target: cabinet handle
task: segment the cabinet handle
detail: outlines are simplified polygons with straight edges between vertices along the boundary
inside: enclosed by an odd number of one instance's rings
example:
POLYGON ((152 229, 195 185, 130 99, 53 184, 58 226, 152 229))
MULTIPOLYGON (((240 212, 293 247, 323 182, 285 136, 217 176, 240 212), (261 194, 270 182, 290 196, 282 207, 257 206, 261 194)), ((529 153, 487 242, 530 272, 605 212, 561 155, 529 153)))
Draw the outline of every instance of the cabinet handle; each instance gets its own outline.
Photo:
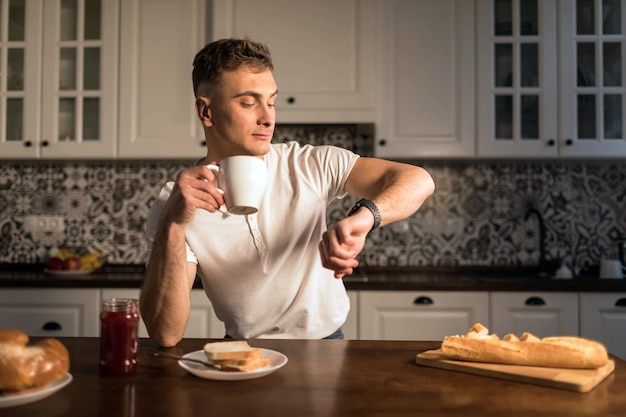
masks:
POLYGON ((556 142, 554 139, 550 139, 547 141, 547 145, 551 147, 555 146, 556 142))
POLYGON ((49 143, 47 140, 43 140, 41 143, 41 146, 44 147, 48 147, 49 143))
POLYGON ((57 331, 62 330, 62 326, 59 323, 55 322, 47 322, 42 326, 42 330, 47 331, 57 331))
POLYGON ((380 139, 378 143, 381 146, 385 146, 387 142, 386 143, 386 139, 380 139))
POLYGON ((620 298, 615 302, 615 306, 618 307, 626 307, 626 298, 620 298))
POLYGON ((24 147, 28 147, 27 148, 32 146, 32 142, 30 141, 25 141, 23 144, 24 147))
POLYGON ((294 104, 296 100, 295 97, 288 97, 286 100, 287 103, 290 104, 294 104))
POLYGON ((569 138, 565 140, 565 145, 568 146, 572 146, 573 144, 573 140, 569 138))
POLYGON ((433 300, 429 297, 425 296, 418 296, 413 302, 413 304, 418 305, 431 305, 433 304, 433 300))
POLYGON ((525 305, 533 306, 537 306, 544 305, 546 304, 544 300, 542 298, 538 297, 530 297, 525 301, 525 305))

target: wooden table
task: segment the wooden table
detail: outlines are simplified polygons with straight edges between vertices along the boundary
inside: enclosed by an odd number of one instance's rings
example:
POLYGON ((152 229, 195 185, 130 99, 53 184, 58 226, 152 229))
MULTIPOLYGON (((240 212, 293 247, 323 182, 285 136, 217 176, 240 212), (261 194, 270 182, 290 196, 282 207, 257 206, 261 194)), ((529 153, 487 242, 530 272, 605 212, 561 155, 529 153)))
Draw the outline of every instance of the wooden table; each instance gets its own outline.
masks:
MULTIPOLYGON (((71 353, 73 382, 50 397, 34 403, 0 410, 2 417, 108 416, 115 417, 258 416, 279 417, 334 416, 355 417, 378 416, 534 416, 624 416, 626 412, 626 362, 616 359, 616 371, 591 392, 583 394, 415 365, 415 354, 438 347, 437 342, 260 340, 250 341, 253 345, 283 352, 289 359, 288 364, 271 375, 258 379, 243 381, 214 381, 195 377, 178 366, 177 361, 155 357, 150 354, 156 347, 150 340, 142 339, 140 343, 140 368, 137 375, 129 377, 102 377, 98 376, 99 338, 60 338, 71 353)), ((178 354, 199 350, 208 340, 187 338, 174 348, 163 350, 178 354)))

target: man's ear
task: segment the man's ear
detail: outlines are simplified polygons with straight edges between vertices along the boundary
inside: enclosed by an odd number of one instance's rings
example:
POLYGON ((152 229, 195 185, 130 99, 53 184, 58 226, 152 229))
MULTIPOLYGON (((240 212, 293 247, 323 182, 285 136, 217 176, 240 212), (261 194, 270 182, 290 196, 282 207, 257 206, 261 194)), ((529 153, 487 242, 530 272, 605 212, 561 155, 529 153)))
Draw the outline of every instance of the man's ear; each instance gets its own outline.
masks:
POLYGON ((212 124, 212 122, 210 105, 210 101, 207 97, 201 96, 196 98, 195 107, 196 105, 196 111, 199 118, 204 127, 210 127, 212 124))

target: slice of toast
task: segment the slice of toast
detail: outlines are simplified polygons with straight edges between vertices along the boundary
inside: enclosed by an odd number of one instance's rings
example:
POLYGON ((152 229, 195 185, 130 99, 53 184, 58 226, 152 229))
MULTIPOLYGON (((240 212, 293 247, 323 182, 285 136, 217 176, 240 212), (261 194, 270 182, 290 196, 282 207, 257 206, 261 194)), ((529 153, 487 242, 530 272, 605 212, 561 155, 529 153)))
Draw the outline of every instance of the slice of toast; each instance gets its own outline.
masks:
POLYGON ((251 347, 246 341, 222 341, 218 342, 206 343, 203 349, 206 356, 209 361, 212 362, 216 360, 247 360, 260 358, 263 349, 251 347))
POLYGON ((220 363, 214 363, 215 367, 223 371, 248 372, 269 366, 271 363, 271 359, 264 357, 260 357, 249 360, 238 361, 234 360, 230 360, 218 361, 220 363))

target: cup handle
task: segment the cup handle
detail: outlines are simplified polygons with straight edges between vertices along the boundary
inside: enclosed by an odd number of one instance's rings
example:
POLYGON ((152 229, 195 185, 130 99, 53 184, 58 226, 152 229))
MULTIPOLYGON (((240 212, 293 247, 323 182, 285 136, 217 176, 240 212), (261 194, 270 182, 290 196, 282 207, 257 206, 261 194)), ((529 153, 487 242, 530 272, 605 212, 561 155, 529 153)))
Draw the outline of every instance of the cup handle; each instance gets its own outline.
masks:
MULTIPOLYGON (((220 167, 216 165, 215 165, 210 164, 205 166, 216 174, 218 174, 220 170, 220 167)), ((221 188, 217 187, 216 188, 223 196, 224 192, 221 188)))

